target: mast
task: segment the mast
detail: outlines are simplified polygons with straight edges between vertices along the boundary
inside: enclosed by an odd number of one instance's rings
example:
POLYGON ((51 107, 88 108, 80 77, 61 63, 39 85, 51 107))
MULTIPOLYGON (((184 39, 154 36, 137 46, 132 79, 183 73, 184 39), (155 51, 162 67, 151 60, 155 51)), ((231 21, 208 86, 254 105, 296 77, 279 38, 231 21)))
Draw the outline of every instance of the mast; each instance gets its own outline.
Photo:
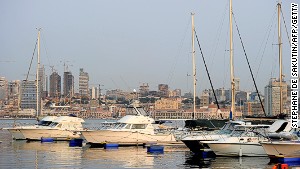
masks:
POLYGON ((278 37, 279 53, 279 79, 280 95, 280 112, 278 113, 282 113, 283 111, 283 105, 282 96, 283 98, 282 89, 282 49, 281 34, 280 17, 281 6, 280 1, 277 5, 278 9, 278 37))
POLYGON ((235 113, 235 87, 234 76, 233 59, 233 40, 232 36, 233 38, 232 27, 232 0, 230 0, 229 16, 230 22, 230 70, 231 74, 230 72, 231 82, 231 110, 233 116, 235 113))
POLYGON ((36 117, 38 118, 40 114, 38 113, 40 113, 39 110, 40 112, 39 107, 40 101, 39 97, 40 99, 39 90, 40 92, 39 87, 39 77, 40 61, 40 30, 41 30, 39 27, 38 32, 38 45, 37 60, 37 73, 36 77, 37 75, 36 79, 37 83, 36 81, 37 91, 36 89, 37 93, 36 95, 37 97, 37 104, 36 113, 36 117))
POLYGON ((194 40, 195 35, 194 28, 194 13, 191 13, 192 19, 192 53, 193 69, 193 119, 195 119, 196 105, 196 99, 195 101, 196 95, 196 73, 195 58, 195 49, 194 45, 195 39, 194 40))

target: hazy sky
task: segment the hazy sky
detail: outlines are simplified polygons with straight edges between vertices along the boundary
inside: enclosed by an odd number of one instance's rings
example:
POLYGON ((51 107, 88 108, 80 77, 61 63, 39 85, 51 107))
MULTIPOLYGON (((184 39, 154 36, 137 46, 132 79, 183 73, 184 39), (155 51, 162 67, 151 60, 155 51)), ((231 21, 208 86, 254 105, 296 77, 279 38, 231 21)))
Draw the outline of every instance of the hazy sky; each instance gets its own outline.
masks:
MULTIPOLYGON (((78 77, 80 67, 90 74, 90 84, 101 84, 103 89, 109 90, 119 88, 127 91, 139 88, 142 83, 148 83, 151 90, 156 90, 159 83, 167 83, 171 89, 181 88, 183 92, 192 91, 192 77, 186 74, 192 74, 191 39, 191 12, 195 13, 195 26, 208 67, 215 88, 230 88, 229 71, 229 0, 106 0, 90 0, 86 1, 72 0, 28 0, 24 1, 10 0, 0 0, 0 76, 6 77, 9 81, 25 79, 25 75, 29 67, 37 36, 37 28, 42 28, 41 37, 41 64, 45 64, 46 74, 50 75, 52 65, 62 77, 65 62, 75 77, 75 85, 78 89, 78 77)), ((277 26, 277 0, 233 0, 233 12, 243 40, 250 63, 256 76, 257 84, 261 91, 271 78, 279 76, 277 26)), ((241 90, 254 90, 249 71, 236 29, 233 23, 234 37, 234 60, 235 76, 240 77, 241 90)), ((197 92, 210 87, 198 46, 196 46, 197 92)), ((286 75, 286 80, 290 80, 290 50, 284 25, 282 21, 283 51, 283 70, 286 75)), ((290 2, 300 2, 296 0, 287 0, 282 2, 282 9, 289 33, 290 31, 290 2)), ((31 74, 35 74, 36 64, 35 56, 31 74)))

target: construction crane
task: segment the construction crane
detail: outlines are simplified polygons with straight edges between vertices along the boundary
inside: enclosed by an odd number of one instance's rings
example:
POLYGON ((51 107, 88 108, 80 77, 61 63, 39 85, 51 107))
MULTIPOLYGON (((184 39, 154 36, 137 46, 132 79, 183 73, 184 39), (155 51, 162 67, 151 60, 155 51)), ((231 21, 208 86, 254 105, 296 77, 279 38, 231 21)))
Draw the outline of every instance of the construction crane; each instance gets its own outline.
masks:
POLYGON ((60 61, 61 64, 63 62, 64 70, 64 72, 68 72, 69 70, 69 66, 74 66, 72 64, 68 64, 66 63, 71 61, 69 61, 60 61))

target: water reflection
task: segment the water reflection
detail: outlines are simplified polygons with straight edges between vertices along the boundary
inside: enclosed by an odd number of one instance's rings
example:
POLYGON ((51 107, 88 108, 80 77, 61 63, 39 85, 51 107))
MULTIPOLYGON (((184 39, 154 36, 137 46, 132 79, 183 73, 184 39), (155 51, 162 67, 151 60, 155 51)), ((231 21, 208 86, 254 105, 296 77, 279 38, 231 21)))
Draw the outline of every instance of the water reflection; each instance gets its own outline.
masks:
POLYGON ((30 168, 48 168, 50 163, 52 168, 66 168, 70 167, 74 168, 78 168, 81 166, 82 148, 77 148, 69 147, 68 142, 43 143, 39 142, 14 141, 13 140, 12 145, 16 157, 13 158, 17 159, 15 165, 30 168))
POLYGON ((191 154, 189 151, 188 153, 187 151, 186 156, 185 166, 190 167, 208 168, 210 167, 211 163, 211 159, 203 158, 203 157, 199 155, 191 154))
POLYGON ((96 162, 101 162, 106 161, 107 163, 111 163, 117 165, 117 166, 132 167, 149 167, 153 166, 154 158, 155 157, 151 155, 147 155, 146 151, 144 148, 140 147, 120 147, 117 149, 108 149, 90 148, 85 150, 83 154, 83 158, 85 158, 89 160, 93 160, 96 162))
POLYGON ((245 157, 239 158, 217 157, 214 159, 204 159, 199 156, 193 155, 185 146, 181 147, 165 147, 164 154, 148 154, 146 149, 141 147, 119 147, 118 149, 110 150, 106 150, 101 148, 75 147, 69 147, 68 142, 43 143, 37 142, 13 141, 10 134, 7 130, 0 130, 0 139, 3 143, 0 143, 0 169, 13 168, 31 169, 34 168, 243 168, 247 169, 252 168, 271 169, 274 164, 267 164, 270 161, 268 157, 245 157))
POLYGON ((258 168, 265 169, 272 168, 273 165, 269 163, 269 158, 267 157, 228 157, 204 158, 200 155, 196 155, 190 152, 187 152, 185 157, 186 157, 185 163, 184 165, 188 167, 195 168, 193 167, 202 168, 222 168, 226 169, 237 168, 246 168, 244 169, 253 168, 258 168))

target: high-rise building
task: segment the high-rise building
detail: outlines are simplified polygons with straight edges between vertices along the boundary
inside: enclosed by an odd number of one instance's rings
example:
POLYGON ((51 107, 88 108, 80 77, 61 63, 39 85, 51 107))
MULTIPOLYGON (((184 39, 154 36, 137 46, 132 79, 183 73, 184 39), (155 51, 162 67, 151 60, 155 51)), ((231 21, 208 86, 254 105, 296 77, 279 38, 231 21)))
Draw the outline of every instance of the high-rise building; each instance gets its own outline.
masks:
POLYGON ((48 84, 49 86, 48 78, 47 74, 46 76, 45 74, 44 83, 43 96, 42 94, 43 98, 44 98, 48 97, 49 93, 49 89, 48 84))
POLYGON ((5 77, 0 77, 0 100, 5 101, 8 99, 8 82, 5 77))
POLYGON ((218 88, 220 89, 216 89, 215 92, 218 102, 226 101, 226 96, 225 89, 223 88, 218 88))
POLYGON ((181 98, 181 89, 176 89, 174 90, 169 92, 169 97, 177 98, 181 98))
POLYGON ((149 93, 149 87, 148 83, 143 83, 140 87, 139 92, 141 97, 146 97, 149 93))
POLYGON ((20 81, 18 80, 13 81, 9 82, 8 93, 8 99, 10 103, 11 104, 15 106, 18 106, 20 91, 20 81))
POLYGON ((45 90, 46 82, 45 74, 45 70, 44 66, 43 66, 39 68, 39 84, 38 82, 39 86, 39 96, 42 97, 43 97, 43 94, 45 90))
POLYGON ((248 101, 246 102, 245 102, 243 106, 244 106, 244 115, 245 115, 254 116, 252 115, 260 116, 264 116, 264 113, 260 102, 256 101, 248 101))
POLYGON ((53 72, 50 76, 50 91, 49 93, 50 97, 56 98, 60 98, 61 96, 61 78, 60 74, 59 76, 57 72, 53 72))
POLYGON ((200 97, 200 107, 204 107, 209 105, 209 94, 208 90, 204 90, 206 91, 203 91, 200 97))
MULTIPOLYGON (((37 89, 36 80, 23 80, 21 84, 21 102, 20 107, 23 109, 35 109, 36 111, 37 103, 37 89)), ((41 105, 40 103, 39 105, 41 105)))
POLYGON ((268 85, 266 86, 265 87, 265 110, 267 115, 272 116, 279 115, 277 114, 283 113, 287 113, 287 110, 285 109, 287 101, 287 84, 284 80, 281 84, 282 96, 282 100, 281 102, 280 95, 280 82, 274 78, 271 78, 268 85), (282 112, 280 112, 280 109, 281 105, 283 109, 282 112))
POLYGON ((79 93, 81 97, 88 97, 89 95, 89 76, 87 72, 84 72, 83 68, 80 68, 79 77, 79 93))
POLYGON ((91 99, 98 99, 99 97, 99 93, 100 95, 98 87, 93 87, 90 89, 90 93, 91 99))
POLYGON ((74 96, 74 77, 71 72, 64 72, 64 77, 63 81, 64 79, 63 87, 64 97, 66 97, 70 98, 74 96))
POLYGON ((159 84, 158 87, 158 91, 161 97, 168 97, 169 91, 168 85, 166 84, 159 84))

